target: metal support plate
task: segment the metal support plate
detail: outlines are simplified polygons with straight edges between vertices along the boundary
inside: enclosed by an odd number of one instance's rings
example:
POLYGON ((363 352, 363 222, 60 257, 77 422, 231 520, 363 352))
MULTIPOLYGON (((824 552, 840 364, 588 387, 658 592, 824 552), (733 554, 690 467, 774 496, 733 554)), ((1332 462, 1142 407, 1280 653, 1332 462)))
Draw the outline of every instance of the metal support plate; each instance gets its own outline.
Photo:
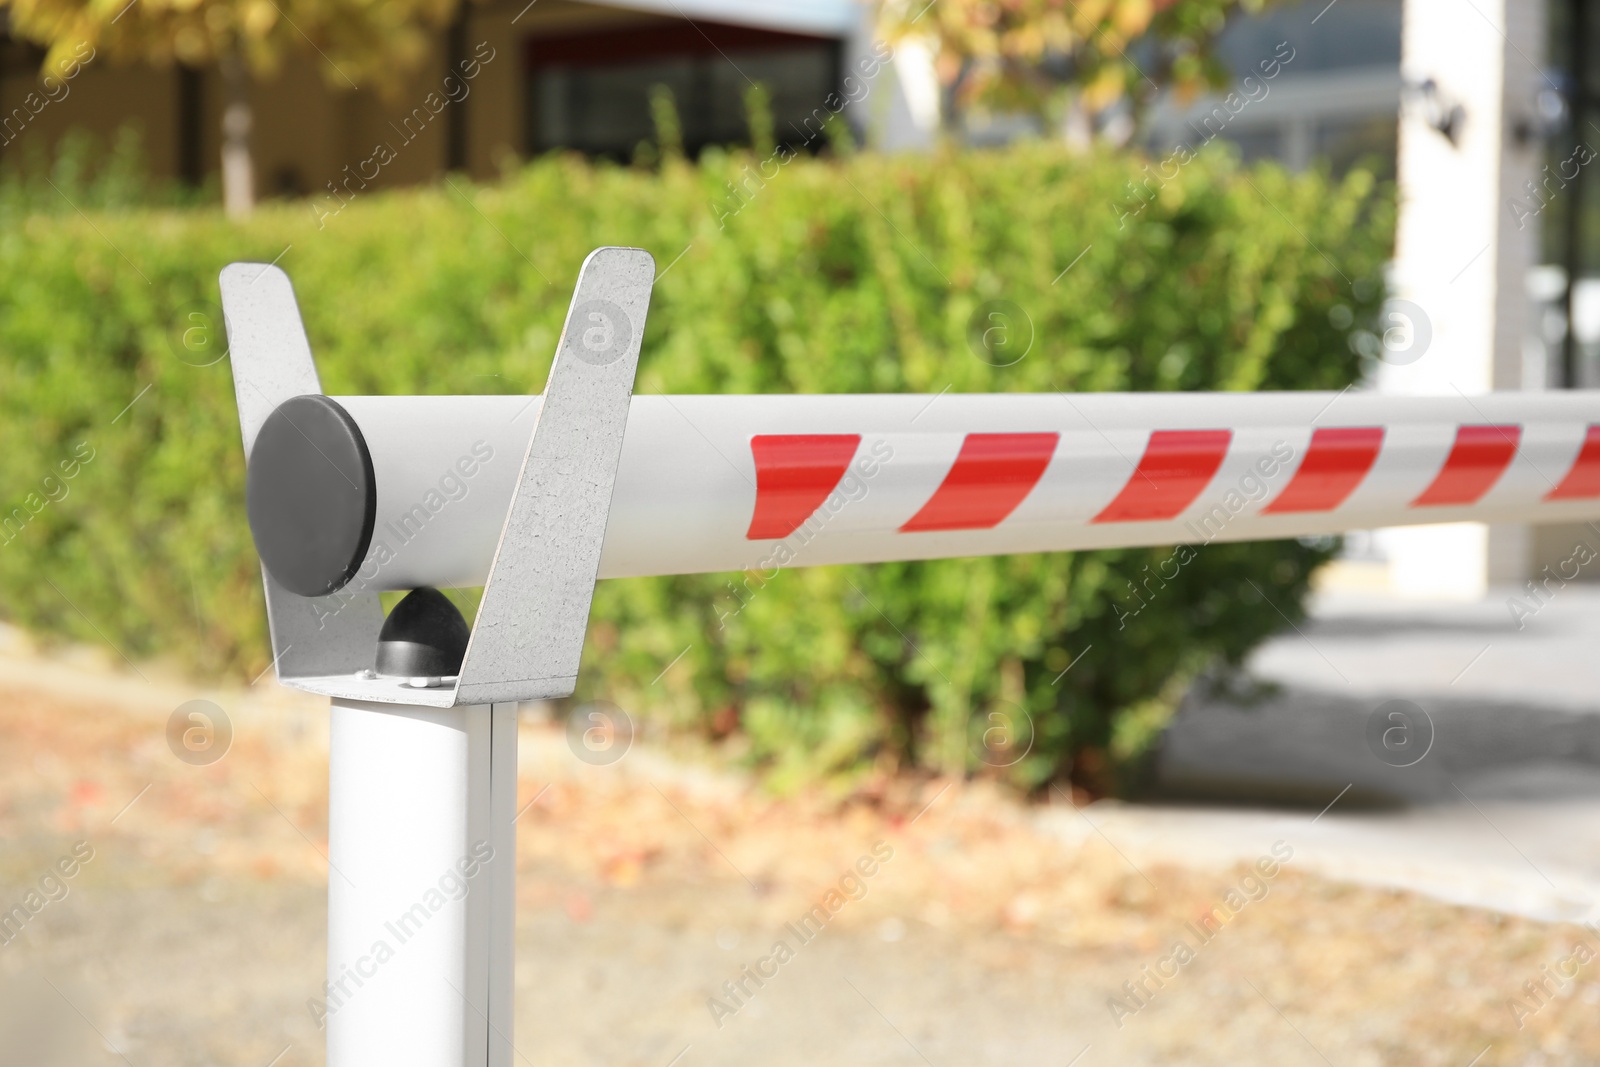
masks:
POLYGON ((455 700, 473 704, 568 696, 574 689, 607 523, 655 270, 652 256, 640 249, 602 248, 592 252, 583 265, 545 391, 544 399, 500 540, 460 676, 455 700))
MULTIPOLYGON (((322 391, 290 278, 279 268, 266 264, 234 263, 222 269, 219 283, 246 460, 261 426, 278 405, 293 397, 322 391)), ((328 597, 304 598, 285 590, 262 568, 275 668, 280 681, 293 686, 298 678, 350 673, 371 663, 383 615, 378 592, 348 588, 328 597)))

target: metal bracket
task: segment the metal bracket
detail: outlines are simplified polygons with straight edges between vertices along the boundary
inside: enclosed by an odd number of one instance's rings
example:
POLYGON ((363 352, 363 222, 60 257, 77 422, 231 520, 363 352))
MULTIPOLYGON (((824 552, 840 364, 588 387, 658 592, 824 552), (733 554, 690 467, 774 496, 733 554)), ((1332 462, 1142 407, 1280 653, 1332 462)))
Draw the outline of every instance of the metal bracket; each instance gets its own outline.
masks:
MULTIPOLYGON (((296 597, 263 572, 277 672, 281 684, 337 698, 439 707, 567 696, 574 689, 655 273, 653 257, 638 248, 599 248, 583 263, 459 678, 453 688, 415 689, 396 679, 368 677, 383 616, 377 592, 346 589, 322 598, 296 597)), ((322 391, 288 277, 276 267, 237 263, 222 270, 221 291, 247 458, 259 427, 276 406, 291 397, 322 391)))
POLYGON ((583 265, 546 387, 543 402, 489 576, 458 683, 457 702, 478 703, 568 696, 574 689, 628 415, 654 274, 654 258, 639 249, 603 248, 592 252, 583 265))
MULTIPOLYGON (((219 283, 246 460, 261 426, 278 405, 293 397, 322 391, 291 281, 281 269, 265 264, 234 263, 221 270, 219 283)), ((327 597, 304 598, 282 588, 263 567, 262 573, 274 661, 279 680, 294 685, 292 679, 353 672, 369 662, 384 618, 377 591, 345 590, 327 597)))

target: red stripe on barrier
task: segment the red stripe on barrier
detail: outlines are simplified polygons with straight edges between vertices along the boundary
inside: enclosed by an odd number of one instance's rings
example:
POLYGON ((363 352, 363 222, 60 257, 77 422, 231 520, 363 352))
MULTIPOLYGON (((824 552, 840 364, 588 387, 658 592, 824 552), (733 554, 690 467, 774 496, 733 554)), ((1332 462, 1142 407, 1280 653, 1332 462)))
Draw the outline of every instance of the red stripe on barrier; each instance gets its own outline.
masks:
POLYGON ((1520 425, 1460 425, 1449 456, 1431 484, 1411 503, 1410 507, 1469 505, 1477 502, 1498 480, 1510 464, 1519 443, 1521 429, 1520 425))
POLYGON ((968 433, 952 468, 932 496, 915 515, 899 529, 903 532, 994 528, 1024 500, 1043 475, 1055 451, 1060 436, 1056 433, 968 433))
POLYGON ((756 500, 747 539, 755 540, 783 538, 793 532, 819 508, 842 479, 859 445, 860 436, 853 434, 818 434, 814 435, 759 435, 751 437, 751 448, 756 470, 756 500))
POLYGON ((1116 498, 1094 518, 1094 522, 1159 521, 1175 518, 1201 493, 1219 468, 1226 454, 1232 434, 1229 430, 1165 430, 1153 432, 1137 468, 1116 498))
POLYGON ((1590 425, 1587 429, 1585 439, 1573 464, 1561 482, 1544 497, 1545 501, 1592 499, 1600 496, 1600 425, 1590 425))
POLYGON ((1356 427, 1352 428, 1322 428, 1314 431, 1306 454, 1295 474, 1283 491, 1262 510, 1263 514, 1330 511, 1342 504, 1368 474, 1380 451, 1384 436, 1383 427, 1356 427))

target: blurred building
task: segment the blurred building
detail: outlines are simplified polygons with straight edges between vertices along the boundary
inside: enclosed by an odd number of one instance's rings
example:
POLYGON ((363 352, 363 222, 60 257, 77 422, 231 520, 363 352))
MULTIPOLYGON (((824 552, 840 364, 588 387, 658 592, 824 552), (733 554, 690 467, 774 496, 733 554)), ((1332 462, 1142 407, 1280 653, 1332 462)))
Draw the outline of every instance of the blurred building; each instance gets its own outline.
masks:
POLYGON ((1237 146, 1244 160, 1273 158, 1298 171, 1320 161, 1341 172, 1359 163, 1393 176, 1401 97, 1402 5, 1399 0, 1339 0, 1335 3, 1310 1, 1286 5, 1260 16, 1236 21, 1218 41, 1218 53, 1237 81, 1253 75, 1263 89, 1240 94, 1245 103, 1232 114, 1223 105, 1226 93, 1209 95, 1182 106, 1169 101, 1157 108, 1149 123, 1149 141, 1165 145, 1217 135, 1237 146), (1277 59, 1282 70, 1273 79, 1263 79, 1261 62, 1277 59), (1216 119, 1219 106, 1229 118, 1225 124, 1216 119), (1281 59, 1283 42, 1289 45, 1287 62, 1281 59))
MULTIPOLYGON (((379 188, 428 181, 451 169, 489 180, 506 156, 525 157, 559 146, 624 159, 654 135, 648 90, 663 84, 674 94, 686 149, 749 139, 743 92, 758 81, 771 92, 776 136, 792 145, 806 139, 829 111, 848 111, 851 123, 888 149, 929 137, 937 120, 937 94, 928 65, 896 60, 866 94, 843 95, 846 77, 868 60, 873 46, 868 8, 848 0, 492 0, 463 4, 456 23, 440 36, 431 61, 388 96, 326 78, 326 65, 299 56, 253 87, 255 183, 263 195, 307 195, 337 184, 384 143, 394 156, 369 183, 379 188), (909 79, 898 76, 896 64, 913 68, 909 79)), ((151 174, 198 184, 218 171, 223 88, 216 71, 90 63, 68 84, 68 93, 35 113, 13 113, 38 86, 41 51, 0 35, 0 154, 47 148, 70 128, 107 136, 130 122, 140 128, 151 174)))

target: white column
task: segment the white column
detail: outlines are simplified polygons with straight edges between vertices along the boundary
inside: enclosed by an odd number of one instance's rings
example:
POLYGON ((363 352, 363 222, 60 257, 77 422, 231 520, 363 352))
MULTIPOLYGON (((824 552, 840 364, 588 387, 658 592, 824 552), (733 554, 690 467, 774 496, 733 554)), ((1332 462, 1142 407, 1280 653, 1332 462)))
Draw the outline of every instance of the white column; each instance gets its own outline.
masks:
POLYGON ((335 700, 332 709, 330 772, 328 978, 324 999, 328 1067, 510 1067, 511 1029, 516 705, 509 704, 441 709, 335 700))
POLYGON ((842 78, 846 103, 842 112, 865 136, 866 145, 881 152, 926 151, 935 146, 941 127, 941 88, 934 66, 934 43, 931 37, 910 36, 890 45, 878 36, 876 6, 861 4, 856 29, 844 40, 842 78), (862 71, 873 72, 865 78, 862 71))
MULTIPOLYGON (((1383 391, 1403 394, 1468 395, 1521 387, 1526 308, 1525 279, 1537 256, 1537 220, 1519 219, 1509 206, 1543 164, 1538 140, 1518 141, 1517 127, 1531 119, 1545 48, 1545 0, 1404 0, 1402 75, 1411 87, 1431 79, 1437 85, 1436 108, 1425 108, 1414 89, 1402 114, 1399 136, 1400 207, 1394 281, 1398 296, 1419 305, 1432 324, 1432 345, 1415 363, 1381 368, 1378 384, 1383 391), (1454 144, 1428 120, 1459 104, 1465 114, 1454 144)), ((1482 596, 1491 581, 1520 581, 1528 567, 1528 528, 1451 524, 1379 530, 1378 541, 1390 563, 1390 582, 1401 594, 1466 598, 1482 596)))

